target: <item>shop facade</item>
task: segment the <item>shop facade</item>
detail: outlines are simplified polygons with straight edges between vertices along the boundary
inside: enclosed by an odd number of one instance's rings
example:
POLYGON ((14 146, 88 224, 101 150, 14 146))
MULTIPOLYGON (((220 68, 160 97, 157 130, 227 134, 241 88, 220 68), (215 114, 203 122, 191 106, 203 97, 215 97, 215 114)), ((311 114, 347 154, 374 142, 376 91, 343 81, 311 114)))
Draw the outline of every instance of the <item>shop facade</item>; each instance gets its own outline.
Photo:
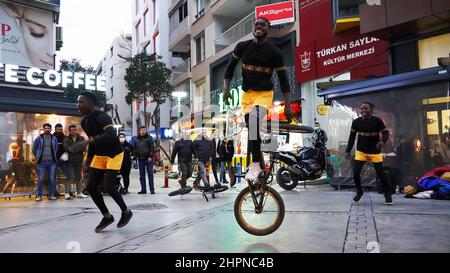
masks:
POLYGON ((62 124, 66 134, 69 125, 76 125, 81 135, 80 116, 76 107, 76 103, 65 97, 63 85, 68 86, 76 82, 78 87, 83 86, 99 91, 104 90, 104 78, 91 75, 77 74, 66 72, 58 72, 54 70, 41 70, 37 68, 32 68, 6 64, 0 64, 0 196, 7 194, 31 194, 35 192, 37 184, 37 164, 32 153, 33 142, 42 132, 43 124, 49 123, 54 127, 58 123, 62 124), (90 82, 82 81, 82 79, 88 80, 90 82))
MULTIPOLYGON (((356 7, 354 16, 357 22, 352 28, 341 31, 336 14, 330 15, 334 29, 328 29, 328 33, 332 33, 334 37, 356 37, 324 47, 320 37, 308 36, 314 40, 311 57, 306 53, 308 46, 302 39, 296 53, 297 81, 302 86, 303 108, 303 117, 311 122, 319 121, 328 134, 329 140, 327 145, 333 156, 335 175, 332 184, 352 186, 352 161, 345 160, 345 149, 347 145, 352 120, 358 117, 360 104, 368 100, 375 105, 375 115, 382 118, 390 132, 390 138, 383 151, 385 165, 391 180, 402 187, 416 182, 418 178, 435 167, 450 165, 449 116, 449 73, 448 64, 439 64, 437 59, 450 57, 450 30, 447 24, 438 18, 448 18, 450 14, 450 3, 443 1, 422 0, 406 1, 383 1, 377 6, 372 6, 362 3, 356 7), (359 46, 359 60, 355 62, 351 61, 357 52, 349 52, 350 45, 361 39, 369 47, 359 46), (313 74, 313 81, 305 82, 309 76, 308 72, 313 74), (412 6, 410 10, 403 10, 406 5, 412 6), (345 53, 342 57, 335 55, 345 53), (328 70, 334 66, 334 71, 328 70)), ((311 5, 300 5, 307 23, 311 10, 320 10, 332 12, 340 0, 323 1, 311 5)), ((367 163, 362 174, 363 184, 375 184, 375 172, 367 163)))

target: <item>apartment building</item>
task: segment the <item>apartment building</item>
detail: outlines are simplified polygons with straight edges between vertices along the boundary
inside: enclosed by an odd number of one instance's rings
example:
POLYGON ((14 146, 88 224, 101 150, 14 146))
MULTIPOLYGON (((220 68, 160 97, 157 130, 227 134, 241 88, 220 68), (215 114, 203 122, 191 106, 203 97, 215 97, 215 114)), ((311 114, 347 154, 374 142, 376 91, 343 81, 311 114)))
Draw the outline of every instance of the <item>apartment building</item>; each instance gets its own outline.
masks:
POLYGON ((106 109, 108 113, 113 119, 114 124, 121 130, 131 133, 132 129, 132 106, 128 105, 124 99, 128 92, 124 78, 129 64, 126 59, 131 57, 132 46, 131 48, 132 38, 129 33, 128 35, 121 35, 115 38, 100 62, 96 70, 96 75, 101 75, 106 77, 106 95, 108 107, 106 109))
MULTIPOLYGON (((223 109, 219 110, 219 98, 222 92, 223 78, 227 62, 235 46, 240 42, 252 38, 252 29, 255 19, 255 7, 286 1, 254 0, 237 1, 233 0, 173 0, 169 9, 170 23, 170 34, 169 43, 172 56, 180 58, 181 64, 173 68, 174 74, 172 84, 175 89, 186 90, 189 95, 190 109, 196 124, 187 122, 182 124, 192 128, 203 126, 206 121, 214 122, 213 117, 220 123, 220 116, 223 109)), ((289 70, 293 96, 300 96, 296 89, 294 67, 294 50, 297 44, 297 36, 298 24, 290 23, 272 27, 271 34, 272 41, 282 50, 289 70)), ((236 69, 233 85, 238 89, 242 80, 239 65, 236 69)), ((281 96, 278 91, 275 100, 281 100, 281 96)))
MULTIPOLYGON (((133 7, 133 14, 132 19, 133 28, 132 41, 132 56, 144 51, 150 54, 155 54, 160 55, 168 67, 172 67, 172 59, 169 50, 169 19, 167 15, 167 11, 170 5, 170 1, 166 0, 131 0, 133 7)), ((151 103, 151 98, 145 102, 139 103, 134 103, 133 108, 133 128, 137 128, 141 125, 144 125, 144 106, 148 115, 152 113, 156 107, 156 103, 151 103)), ((156 122, 159 123, 161 130, 170 126, 171 106, 171 102, 167 101, 166 103, 160 106, 160 110, 156 115, 156 122)), ((147 127, 150 131, 155 130, 151 124, 147 127)))

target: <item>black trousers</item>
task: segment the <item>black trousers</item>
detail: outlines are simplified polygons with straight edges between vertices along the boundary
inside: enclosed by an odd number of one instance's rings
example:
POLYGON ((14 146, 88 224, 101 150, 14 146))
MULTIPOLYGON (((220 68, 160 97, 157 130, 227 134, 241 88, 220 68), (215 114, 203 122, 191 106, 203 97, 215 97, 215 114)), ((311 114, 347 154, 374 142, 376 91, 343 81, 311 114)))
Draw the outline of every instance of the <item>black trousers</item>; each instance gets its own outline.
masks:
POLYGON ((121 169, 120 172, 121 173, 125 189, 128 190, 130 182, 130 178, 131 166, 132 168, 131 163, 129 164, 123 164, 121 169))
POLYGON ((87 190, 90 194, 94 202, 101 212, 104 215, 109 212, 106 206, 102 195, 98 187, 102 184, 103 185, 103 189, 107 194, 113 198, 113 199, 118 205, 123 212, 127 210, 127 207, 121 195, 117 190, 115 186, 117 177, 117 171, 113 170, 103 170, 92 168, 89 169, 87 190))
MULTIPOLYGON (((388 179, 384 175, 382 162, 378 163, 373 163, 374 165, 377 176, 381 181, 383 187, 384 187, 386 196, 392 194, 391 186, 388 179)), ((363 167, 366 162, 364 161, 355 160, 354 163, 354 181, 358 192, 362 192, 363 190, 361 184, 361 172, 363 167)))
POLYGON ((219 166, 220 166, 220 158, 213 158, 211 162, 212 168, 212 170, 216 184, 219 183, 218 174, 217 174, 219 166))
POLYGON ((260 162, 261 169, 265 169, 264 159, 261 152, 261 145, 262 141, 260 132, 261 132, 263 122, 263 118, 267 115, 267 109, 258 105, 253 107, 251 113, 245 115, 245 120, 248 131, 248 154, 251 153, 253 159, 252 162, 260 162))
POLYGON ((193 162, 183 162, 179 164, 180 166, 182 176, 182 180, 185 181, 191 177, 193 172, 192 163, 193 162))

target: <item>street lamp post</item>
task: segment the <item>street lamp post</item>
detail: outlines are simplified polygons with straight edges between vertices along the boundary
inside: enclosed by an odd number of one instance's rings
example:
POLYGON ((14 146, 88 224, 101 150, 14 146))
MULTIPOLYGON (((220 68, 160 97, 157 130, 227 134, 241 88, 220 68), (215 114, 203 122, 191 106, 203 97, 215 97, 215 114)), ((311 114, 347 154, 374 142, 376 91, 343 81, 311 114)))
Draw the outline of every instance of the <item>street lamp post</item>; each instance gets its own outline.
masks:
POLYGON ((177 98, 177 104, 178 108, 177 112, 178 122, 178 135, 182 134, 181 133, 181 114, 180 116, 181 110, 181 99, 187 96, 187 92, 181 91, 174 91, 176 92, 172 92, 172 96, 176 98, 177 98))

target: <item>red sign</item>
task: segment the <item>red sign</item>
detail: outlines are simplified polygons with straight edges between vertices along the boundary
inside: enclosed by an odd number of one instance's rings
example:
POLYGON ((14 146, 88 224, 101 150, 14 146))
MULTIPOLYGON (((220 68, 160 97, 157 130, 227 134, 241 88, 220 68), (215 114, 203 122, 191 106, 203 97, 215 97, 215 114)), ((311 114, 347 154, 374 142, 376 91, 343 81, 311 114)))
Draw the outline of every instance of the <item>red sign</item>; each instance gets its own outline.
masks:
POLYGON ((297 82, 303 83, 308 81, 333 75, 341 73, 359 63, 362 63, 351 70, 361 69, 370 66, 375 66, 386 62, 387 58, 387 42, 372 37, 364 36, 357 33, 345 39, 329 39, 314 41, 309 43, 301 44, 296 50, 296 64, 297 82))
POLYGON ((278 25, 280 24, 291 23, 295 21, 294 6, 294 1, 288 1, 284 2, 255 7, 255 14, 256 18, 264 17, 268 19, 272 25, 278 25))

